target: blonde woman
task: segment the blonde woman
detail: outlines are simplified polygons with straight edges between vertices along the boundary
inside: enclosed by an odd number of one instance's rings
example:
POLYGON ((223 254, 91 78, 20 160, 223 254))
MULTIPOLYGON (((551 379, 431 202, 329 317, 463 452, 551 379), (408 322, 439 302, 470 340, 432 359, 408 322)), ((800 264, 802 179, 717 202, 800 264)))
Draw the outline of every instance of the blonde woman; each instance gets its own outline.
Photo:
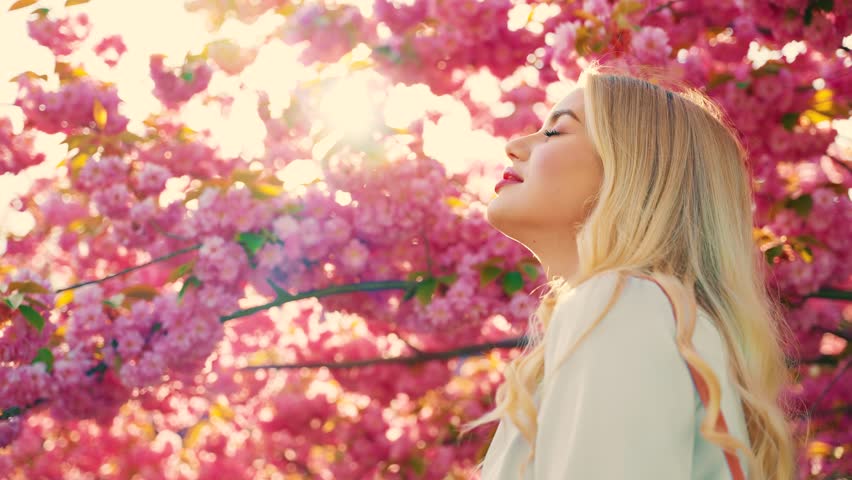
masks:
POLYGON ((547 272, 546 294, 530 320, 526 350, 506 366, 493 411, 465 425, 464 432, 488 422, 500 421, 480 467, 482 480, 525 479, 548 480, 663 480, 710 479, 791 480, 795 477, 795 442, 779 395, 793 379, 785 363, 784 347, 792 339, 779 307, 766 290, 763 256, 753 242, 752 194, 745 149, 721 110, 706 95, 682 85, 676 89, 659 86, 660 81, 612 71, 594 63, 584 71, 574 89, 553 108, 540 131, 508 141, 506 151, 512 163, 487 210, 488 223, 533 251, 547 272))

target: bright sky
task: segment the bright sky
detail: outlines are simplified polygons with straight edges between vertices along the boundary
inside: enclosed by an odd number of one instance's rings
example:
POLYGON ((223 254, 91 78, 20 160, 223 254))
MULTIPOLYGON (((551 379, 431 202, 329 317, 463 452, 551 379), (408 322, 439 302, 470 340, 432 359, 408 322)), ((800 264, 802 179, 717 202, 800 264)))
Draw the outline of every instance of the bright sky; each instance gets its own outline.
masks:
MULTIPOLYGON (((181 0, 114 1, 94 0, 87 4, 69 7, 69 13, 87 12, 94 27, 89 38, 72 58, 83 62, 90 74, 99 79, 116 83, 123 102, 120 111, 131 119, 129 130, 142 133, 141 120, 160 110, 159 103, 152 94, 153 82, 148 73, 148 58, 154 52, 166 55, 166 65, 179 66, 187 52, 199 53, 205 44, 213 40, 230 38, 245 46, 254 46, 282 20, 280 16, 268 15, 249 26, 229 19, 218 31, 208 33, 203 12, 186 13, 181 0), (115 69, 110 69, 94 58, 91 49, 102 37, 120 33, 128 49, 115 69)), ((484 202, 492 197, 496 174, 504 162, 504 140, 496 139, 481 131, 472 131, 466 109, 447 96, 435 97, 422 85, 410 87, 398 86, 383 92, 368 91, 365 85, 371 72, 367 70, 347 77, 338 88, 323 95, 320 123, 327 123, 340 134, 356 135, 369 122, 384 122, 399 128, 421 116, 427 108, 445 113, 437 125, 427 124, 424 136, 426 153, 445 163, 450 173, 469 169, 472 165, 483 166, 486 176, 471 186, 484 202), (371 113, 367 98, 384 97, 385 111, 371 113), (340 115, 348 110, 353 115, 340 115)), ((25 9, 7 12, 14 0, 0 0, 0 45, 4 46, 0 55, 0 115, 10 115, 17 131, 22 130, 23 116, 13 105, 17 86, 7 80, 21 72, 53 73, 54 56, 47 50, 28 37, 25 22, 37 6, 63 10, 64 0, 46 0, 25 9)), ((264 129, 256 114, 256 96, 248 93, 235 99, 230 116, 223 116, 215 104, 203 105, 198 95, 184 107, 184 117, 189 127, 197 130, 209 129, 225 155, 242 155, 249 159, 261 155, 264 129)), ((246 85, 246 91, 263 90, 269 93, 272 112, 278 112, 289 103, 289 92, 296 84, 313 78, 313 72, 302 67, 296 60, 298 49, 276 42, 262 47, 256 61, 236 78, 215 74, 208 91, 235 93, 240 82, 246 85)), ((64 136, 39 134, 38 149, 47 155, 47 161, 16 176, 0 175, 0 252, 5 251, 5 233, 24 234, 33 226, 30 215, 11 210, 7 205, 17 194, 25 192, 34 178, 53 175, 67 150, 59 143, 64 136)), ((296 162, 278 175, 285 183, 300 184, 310 182, 317 175, 311 159, 296 162)), ((494 103, 499 94, 498 80, 487 74, 470 76, 475 99, 494 103)), ((550 102, 558 101, 566 85, 555 85, 547 90, 550 102)), ((365 16, 370 14, 371 0, 352 0, 344 3, 357 4, 365 16)), ((755 50, 752 58, 780 57, 782 52, 762 52, 755 50)), ((852 135, 852 122, 845 121, 841 132, 848 140, 852 135)), ((368 55, 369 50, 363 45, 353 55, 354 60, 368 55)), ((529 15, 525 5, 512 12, 525 19, 529 15)), ((313 152, 318 158, 328 146, 319 144, 313 152)), ((509 88, 523 77, 523 73, 503 85, 509 88)), ((796 47, 792 45, 783 53, 794 54, 796 47)), ((548 11, 535 18, 550 16, 548 11)))

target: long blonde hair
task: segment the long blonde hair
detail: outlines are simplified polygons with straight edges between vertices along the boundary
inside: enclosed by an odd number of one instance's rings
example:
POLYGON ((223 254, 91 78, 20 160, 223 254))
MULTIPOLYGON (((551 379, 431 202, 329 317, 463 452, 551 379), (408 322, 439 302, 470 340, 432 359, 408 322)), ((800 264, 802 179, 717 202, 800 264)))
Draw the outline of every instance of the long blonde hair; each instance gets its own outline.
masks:
MULTIPOLYGON (((767 265, 754 241, 752 188, 746 149, 723 111, 704 93, 677 80, 640 76, 607 68, 594 62, 581 73, 577 85, 584 87, 585 128, 603 165, 603 181, 587 220, 578 226, 577 245, 579 260, 577 276, 571 284, 559 276, 547 281, 539 306, 531 316, 527 334, 529 341, 521 354, 506 365, 493 410, 462 426, 463 433, 507 415, 532 447, 520 474, 535 454, 536 412, 533 396, 543 377, 545 335, 558 297, 597 274, 620 271, 620 280, 609 305, 619 296, 624 278, 632 272, 657 279, 670 295, 677 316, 677 346, 684 359, 709 385, 708 409, 699 429, 704 438, 730 452, 743 451, 749 463, 743 466, 750 480, 790 480, 795 477, 796 449, 787 406, 781 404, 783 391, 795 382, 786 362, 785 349, 795 344, 779 302, 766 288, 767 265), (728 353, 730 378, 741 398, 751 445, 746 445, 732 435, 715 431, 721 396, 718 377, 691 345, 696 305, 708 313, 722 337, 728 353)), ((605 308, 577 343, 581 343, 607 312, 605 308)))

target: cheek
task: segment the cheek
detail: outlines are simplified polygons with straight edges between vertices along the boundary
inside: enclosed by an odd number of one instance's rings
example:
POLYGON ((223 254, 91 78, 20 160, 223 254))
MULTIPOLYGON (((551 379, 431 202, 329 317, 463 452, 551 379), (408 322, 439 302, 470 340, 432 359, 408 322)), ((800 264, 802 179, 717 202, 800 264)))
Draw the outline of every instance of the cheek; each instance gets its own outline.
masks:
POLYGON ((550 202, 560 210, 579 210, 587 199, 596 193, 600 185, 601 176, 600 168, 592 151, 587 149, 582 145, 567 146, 540 156, 532 169, 537 187, 536 196, 550 202))

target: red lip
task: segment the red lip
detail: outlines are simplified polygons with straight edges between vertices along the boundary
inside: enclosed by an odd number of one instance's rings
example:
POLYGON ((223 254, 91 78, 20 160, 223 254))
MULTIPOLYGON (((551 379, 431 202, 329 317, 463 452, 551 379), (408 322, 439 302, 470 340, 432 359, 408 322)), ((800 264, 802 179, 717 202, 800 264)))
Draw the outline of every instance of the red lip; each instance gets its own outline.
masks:
POLYGON ((504 178, 504 179, 499 181, 495 186, 495 193, 505 186, 511 184, 520 183, 524 183, 521 181, 517 180, 513 178, 507 178, 509 179, 504 178))
POLYGON ((502 179, 514 179, 514 180, 522 182, 523 178, 513 169, 510 167, 508 167, 504 170, 502 179))

